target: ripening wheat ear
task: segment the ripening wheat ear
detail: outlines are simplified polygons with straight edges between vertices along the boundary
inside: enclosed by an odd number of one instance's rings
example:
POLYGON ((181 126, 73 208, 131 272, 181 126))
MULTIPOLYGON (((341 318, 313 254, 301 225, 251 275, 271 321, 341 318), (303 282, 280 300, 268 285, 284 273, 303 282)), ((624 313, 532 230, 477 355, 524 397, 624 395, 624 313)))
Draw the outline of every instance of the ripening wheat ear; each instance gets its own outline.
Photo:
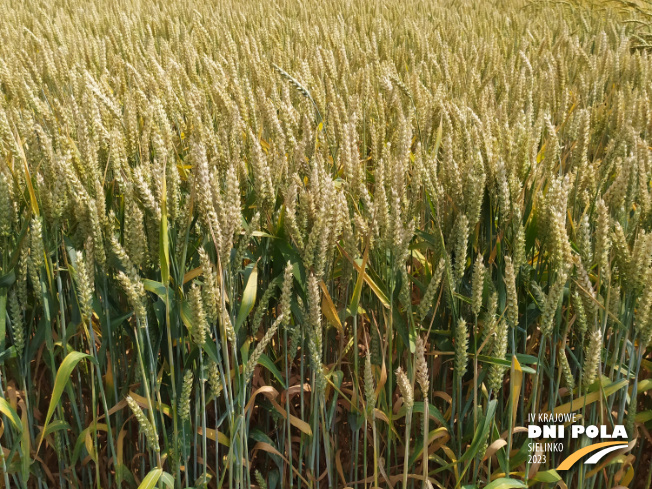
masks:
POLYGON ((146 311, 144 303, 145 297, 145 292, 141 281, 137 277, 131 278, 121 271, 117 274, 117 278, 121 285, 127 297, 127 299, 141 325, 144 325, 146 320, 146 311))
POLYGON ((288 261, 284 271, 281 294, 279 302, 281 314, 283 314, 283 319, 282 326, 287 326, 289 324, 291 317, 291 298, 293 283, 293 265, 288 261))
POLYGON ((413 390, 410 382, 406 374, 402 368, 398 367, 395 373, 396 375, 396 379, 403 402, 408 409, 411 409, 414 403, 414 399, 413 390))
POLYGON ((481 309, 482 305, 484 282, 486 271, 483 262, 483 258, 481 254, 478 254, 474 267, 472 282, 472 310, 477 319, 481 309))
POLYGON ((442 279, 445 267, 445 261, 442 257, 438 262, 437 266, 432 275, 431 279, 421 300, 417 309, 417 315, 420 321, 423 321, 432 306, 433 301, 442 279))
POLYGON ((377 431, 375 415, 376 396, 375 391, 375 385, 372 368, 371 353, 368 349, 365 356, 364 375, 364 388, 366 408, 365 413, 371 424, 373 437, 374 482, 377 487, 378 483, 378 470, 377 466, 378 462, 378 450, 377 431))
POLYGON ((320 120, 324 120, 323 119, 315 101, 308 90, 297 80, 285 71, 279 67, 275 64, 272 64, 273 68, 284 78, 290 82, 304 97, 311 101, 318 115, 320 120))
POLYGON ((419 336, 416 341, 415 360, 416 379, 421 389, 424 396, 427 396, 430 384, 428 374, 428 368, 425 356, 425 341, 419 336))
POLYGON ((368 415, 372 415, 375 405, 376 401, 375 396, 375 384, 373 376, 371 361, 371 355, 368 350, 365 356, 364 375, 364 387, 366 407, 366 411, 368 415))
POLYGON ((574 291, 571 298, 571 304, 572 304, 576 314, 576 328, 578 333, 583 337, 587 330, 588 324, 587 318, 584 307, 583 303, 577 291, 574 291))
POLYGON ((255 331, 259 327, 263 318, 268 311, 269 300, 270 301, 274 295, 278 286, 282 279, 280 276, 270 282, 262 296, 259 300, 255 310, 252 322, 252 327, 255 331))
POLYGON ((199 249, 200 265, 204 282, 202 288, 202 300, 207 319, 210 323, 214 323, 217 320, 219 308, 218 301, 219 293, 219 289, 217 285, 216 275, 213 269, 211 261, 206 251, 202 248, 199 249))
POLYGON ((467 370, 468 358, 467 359, 468 347, 468 333, 466 321, 463 319, 459 319, 455 332, 455 372, 460 379, 464 376, 467 370))
POLYGON ((608 267, 609 255, 611 247, 610 229, 611 227, 611 219, 608 213, 608 210, 603 200, 601 199, 597 202, 596 209, 596 216, 595 249, 593 255, 595 262, 599 267, 600 271, 603 273, 609 269, 608 267))
POLYGON ((458 287, 465 273, 467 256, 468 236, 469 231, 468 228, 468 219, 463 213, 458 219, 456 223, 454 243, 455 249, 455 261, 453 271, 456 288, 458 287))
POLYGON ((188 300, 192 314, 192 328, 191 332, 194 343, 201 347, 206 341, 207 336, 209 333, 209 329, 203 304, 201 290, 196 284, 193 284, 188 295, 188 300))
POLYGON ((564 381, 570 390, 573 391, 575 386, 575 382, 565 351, 561 350, 558 353, 558 357, 559 365, 561 368, 564 381))
POLYGON ((541 319, 541 331, 544 336, 548 336, 552 334, 553 328, 553 320, 558 308, 559 302, 562 297, 567 278, 566 268, 559 271, 559 272, 555 281, 551 287, 547 297, 541 319))
POLYGON ((160 448, 157 434, 151 423, 147 418, 138 404, 131 396, 127 396, 126 400, 135 417, 139 424, 140 431, 145 435, 149 448, 156 452, 160 452, 160 448))
POLYGON ((11 235, 11 226, 13 214, 13 206, 9 183, 8 179, 4 171, 0 171, 0 238, 5 238, 11 235))
POLYGON ((190 411, 191 395, 193 383, 193 372, 190 370, 186 370, 184 376, 181 394, 179 398, 179 409, 178 407, 179 417, 183 420, 190 420, 190 411))
POLYGON ((25 345, 25 326, 24 326, 21 308, 15 291, 12 291, 9 297, 9 308, 11 323, 11 330, 13 339, 13 343, 16 349, 18 356, 22 357, 23 352, 25 345))
POLYGON ((596 380, 599 370, 602 348, 602 333, 596 329, 591 334, 585 352, 584 367, 582 373, 582 388, 587 389, 596 380))
POLYGON ((506 290, 506 304, 507 308, 505 316, 508 323, 511 327, 516 327, 518 323, 518 301, 516 289, 516 279, 514 267, 511 257, 507 256, 505 258, 505 276, 504 278, 506 290))
POLYGON ((244 370, 244 376, 247 382, 249 382, 256 366, 261 356, 277 331, 284 318, 284 314, 280 314, 276 319, 270 328, 266 331, 264 336, 256 346, 247 363, 244 370))
POLYGON ((409 464, 404 461, 408 461, 409 452, 412 412, 414 404, 414 392, 411 384, 406 374, 400 366, 396 369, 396 380, 405 406, 407 410, 406 417, 404 459, 403 487, 407 487, 407 478, 409 467, 408 469, 409 464))
MULTIPOLYGON (((508 337, 508 326, 506 320, 498 320, 494 331, 495 337, 493 341, 492 352, 492 356, 504 359, 507 353, 508 337)), ((498 391, 502 386, 505 369, 504 366, 490 364, 487 382, 488 388, 494 391, 498 391)))
POLYGON ((312 330, 309 335, 308 340, 311 367, 315 374, 316 387, 321 395, 326 387, 326 380, 323 372, 322 363, 322 353, 323 337, 321 307, 321 297, 319 289, 318 281, 314 274, 310 273, 308 279, 308 318, 309 324, 312 330))
POLYGON ((80 310, 83 316, 89 320, 92 314, 93 289, 91 280, 88 274, 86 262, 82 253, 77 253, 77 266, 76 270, 80 310))
POLYGON ((229 313, 226 308, 224 304, 222 304, 221 309, 221 322, 223 329, 225 335, 229 342, 235 345, 237 343, 237 339, 235 331, 229 313))
POLYGON ((423 420, 424 445, 422 463, 424 480, 427 480, 428 472, 429 420, 429 393, 430 383, 428 373, 428 367, 425 355, 425 342, 421 336, 418 336, 416 342, 415 361, 416 379, 420 386, 422 392, 424 408, 423 420))

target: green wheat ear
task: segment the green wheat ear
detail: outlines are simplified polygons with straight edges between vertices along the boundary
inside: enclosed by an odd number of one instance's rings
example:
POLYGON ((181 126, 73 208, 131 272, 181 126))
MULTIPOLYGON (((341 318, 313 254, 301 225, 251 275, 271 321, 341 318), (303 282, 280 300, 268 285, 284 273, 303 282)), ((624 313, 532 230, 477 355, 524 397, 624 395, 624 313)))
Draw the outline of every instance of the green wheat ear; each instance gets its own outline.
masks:
POLYGON ((255 470, 255 478, 257 482, 260 489, 267 489, 267 484, 265 480, 259 470, 255 470))

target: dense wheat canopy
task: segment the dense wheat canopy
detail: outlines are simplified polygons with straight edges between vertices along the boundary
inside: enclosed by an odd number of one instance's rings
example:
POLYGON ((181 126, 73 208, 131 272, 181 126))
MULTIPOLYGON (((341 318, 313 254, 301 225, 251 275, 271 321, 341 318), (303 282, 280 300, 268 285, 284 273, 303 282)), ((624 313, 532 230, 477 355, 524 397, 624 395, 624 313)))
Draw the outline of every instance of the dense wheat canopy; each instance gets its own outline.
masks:
MULTIPOLYGON (((649 488, 651 475, 652 381, 652 12, 634 2, 580 2, 339 0, 307 4, 297 1, 16 1, 0 0, 0 485, 13 488, 315 488, 319 487, 482 488, 540 487, 649 488), (565 454, 532 452, 525 428, 532 413, 574 412, 584 425, 626 426, 629 446, 594 466, 579 464, 569 471, 555 471, 565 454)), ((566 455, 592 442, 565 437, 566 455)))

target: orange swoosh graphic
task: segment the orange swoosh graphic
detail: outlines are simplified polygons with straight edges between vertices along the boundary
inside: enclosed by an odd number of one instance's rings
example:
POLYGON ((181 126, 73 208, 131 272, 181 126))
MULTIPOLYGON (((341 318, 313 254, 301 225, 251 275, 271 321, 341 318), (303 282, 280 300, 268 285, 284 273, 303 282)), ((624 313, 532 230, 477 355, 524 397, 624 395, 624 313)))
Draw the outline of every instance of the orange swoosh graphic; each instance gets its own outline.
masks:
POLYGON ((604 442, 590 445, 579 450, 575 452, 568 457, 560 463, 556 470, 567 470, 571 468, 578 460, 587 454, 605 447, 620 444, 626 443, 622 441, 615 441, 613 442, 604 442))

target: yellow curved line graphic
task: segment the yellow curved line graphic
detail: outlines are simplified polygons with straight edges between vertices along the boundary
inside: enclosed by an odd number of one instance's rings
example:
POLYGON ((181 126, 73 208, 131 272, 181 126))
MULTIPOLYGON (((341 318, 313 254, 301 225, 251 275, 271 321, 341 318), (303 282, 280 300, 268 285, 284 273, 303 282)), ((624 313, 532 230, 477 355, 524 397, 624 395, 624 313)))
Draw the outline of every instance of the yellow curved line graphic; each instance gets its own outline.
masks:
POLYGON ((579 450, 573 453, 560 463, 556 470, 568 470, 581 458, 587 454, 605 447, 620 444, 624 444, 624 441, 615 441, 611 442, 604 442, 590 445, 579 450))

